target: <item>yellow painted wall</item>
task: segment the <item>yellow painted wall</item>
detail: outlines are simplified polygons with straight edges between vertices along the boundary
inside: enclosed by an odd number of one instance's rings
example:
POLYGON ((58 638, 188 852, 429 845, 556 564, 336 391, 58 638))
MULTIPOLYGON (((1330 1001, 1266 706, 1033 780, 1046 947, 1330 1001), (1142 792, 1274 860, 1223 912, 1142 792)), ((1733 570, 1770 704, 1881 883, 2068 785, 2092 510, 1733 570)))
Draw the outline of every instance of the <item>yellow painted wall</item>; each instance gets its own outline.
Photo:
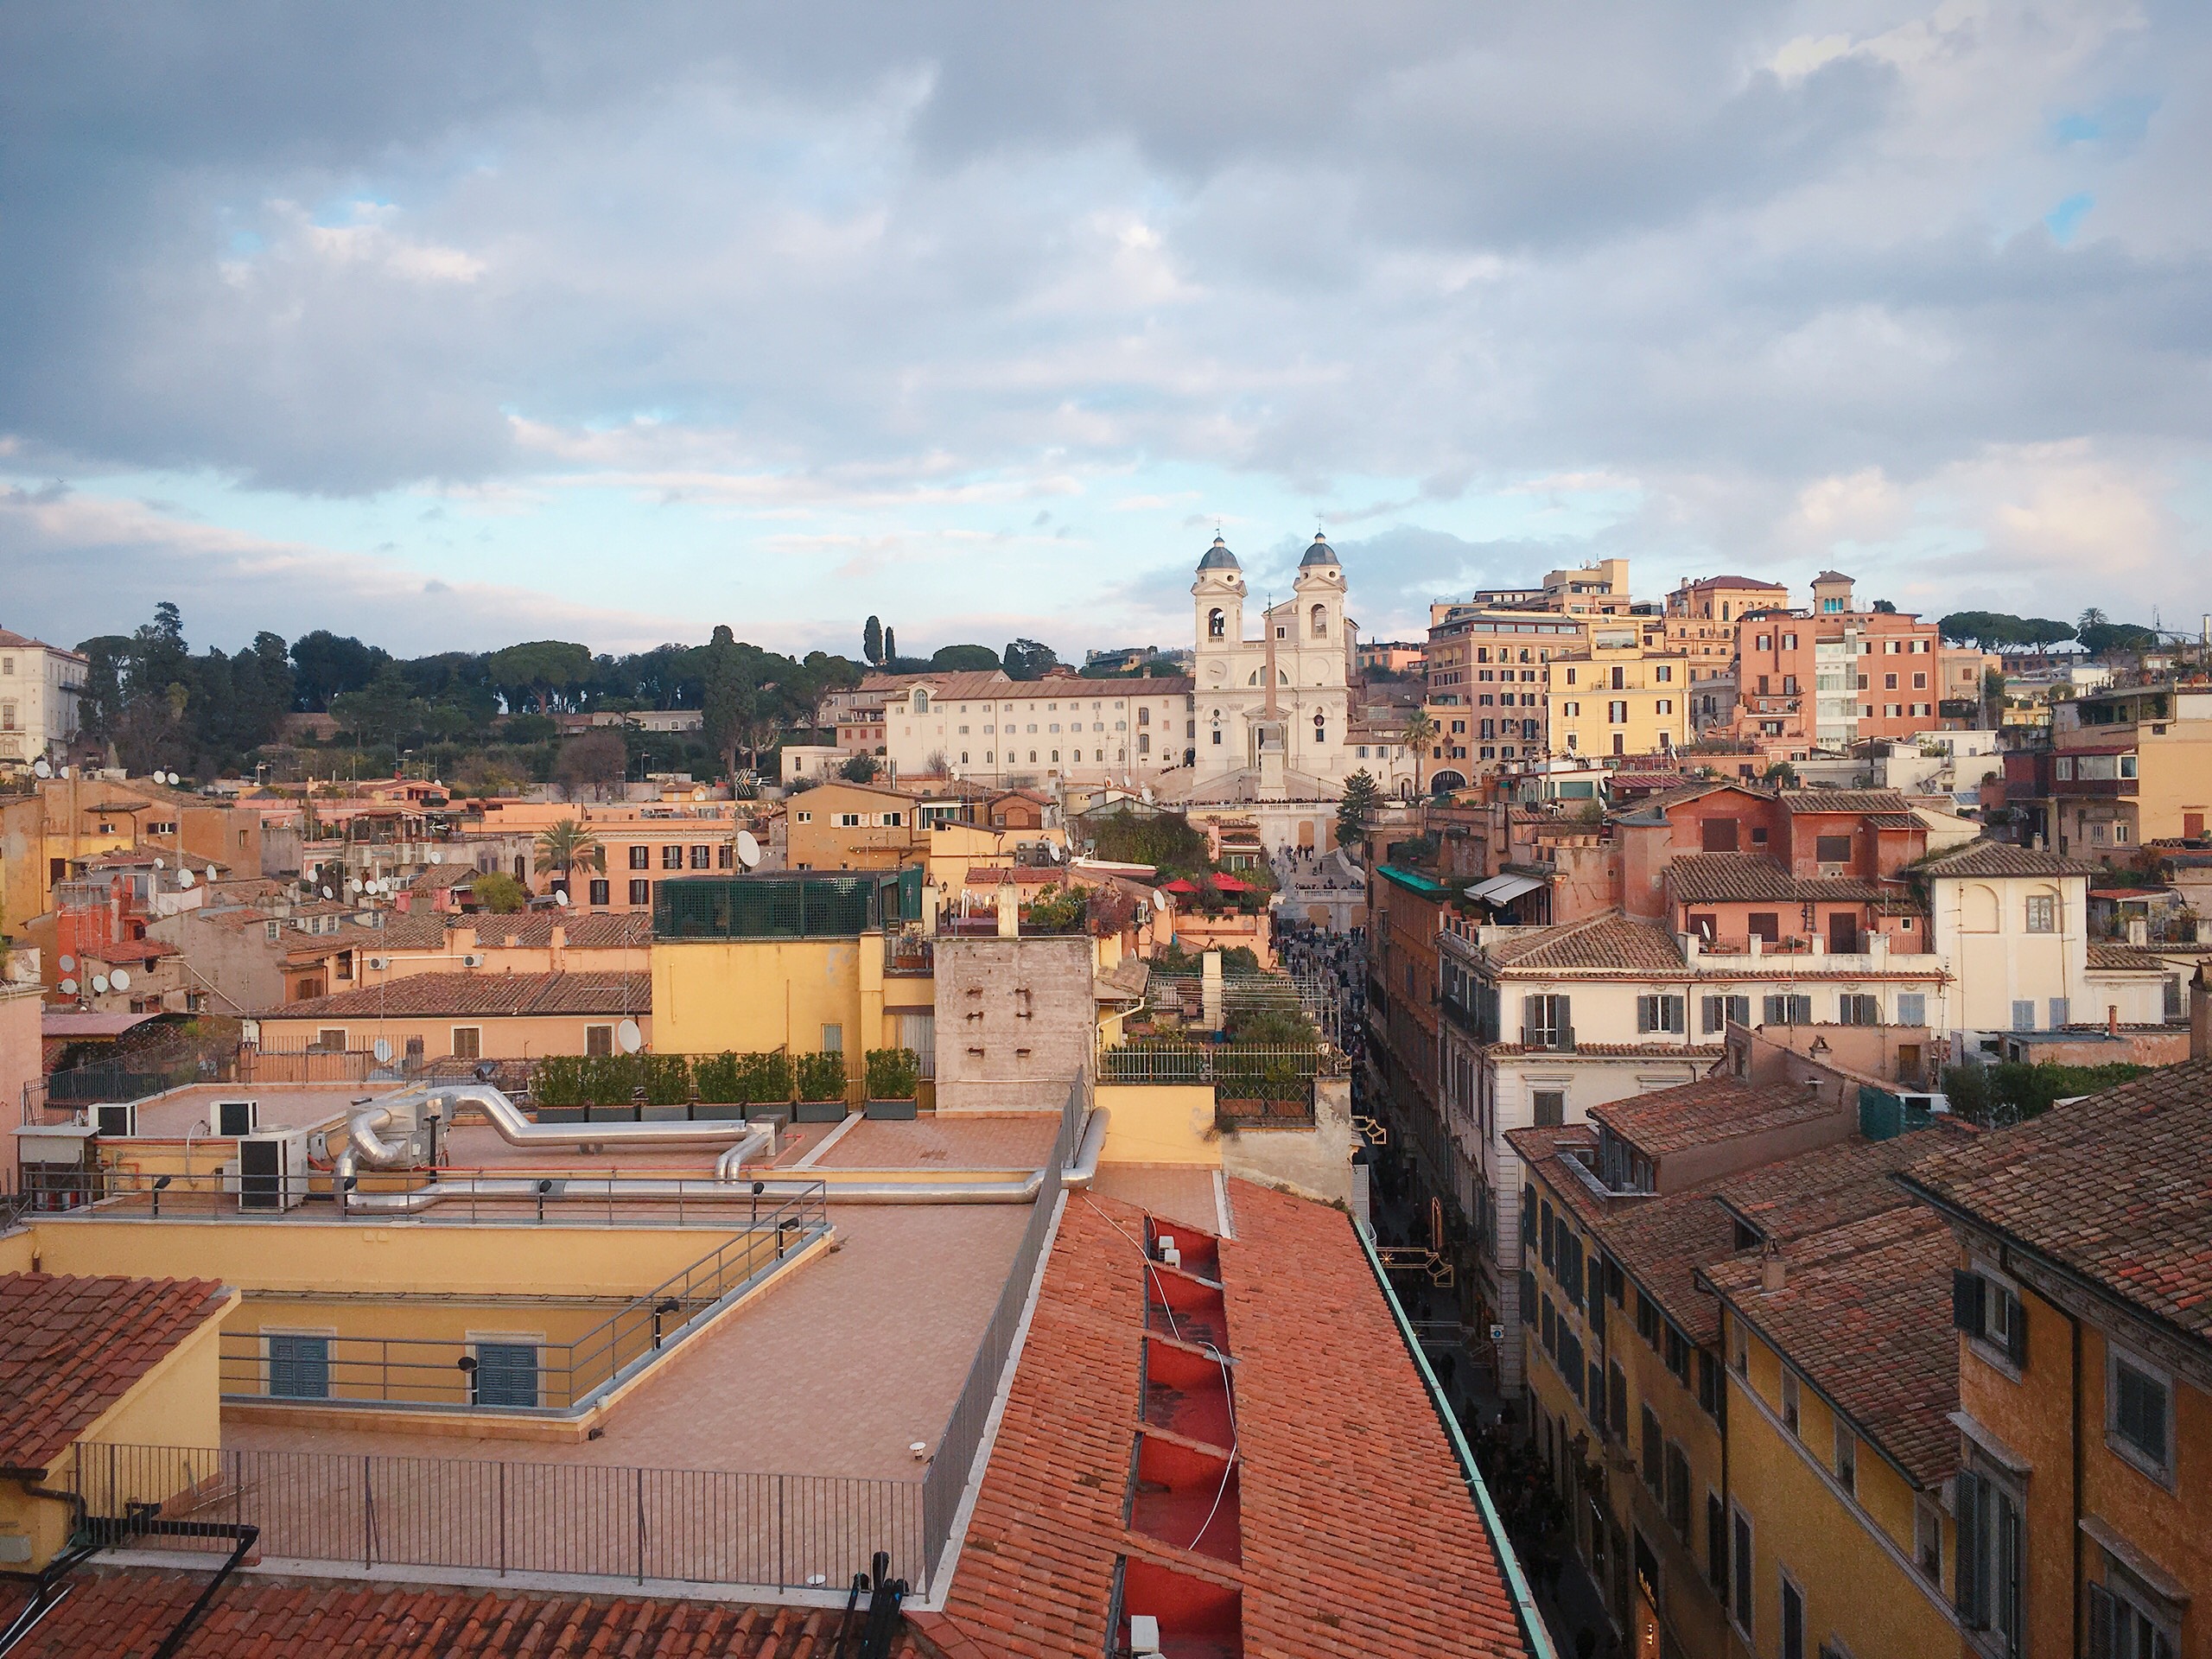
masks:
POLYGON ((316 1042, 320 1031, 344 1029, 349 1047, 369 1047, 379 1036, 391 1042, 396 1053, 404 1053, 409 1039, 421 1039, 426 1057, 450 1056, 455 1027, 477 1028, 481 1058, 524 1058, 551 1054, 580 1055, 586 1052, 588 1027, 614 1027, 626 1018, 636 1018, 649 1044, 653 1038, 651 1015, 610 1013, 536 1016, 458 1015, 388 1017, 325 1015, 304 1018, 264 1017, 260 1021, 264 1046, 271 1050, 295 1049, 316 1042))
POLYGON ((320 1290, 404 1285, 414 1290, 477 1294, 629 1296, 644 1294, 710 1251, 718 1239, 712 1229, 565 1226, 476 1228, 384 1221, 135 1221, 59 1218, 38 1223, 34 1247, 48 1273, 207 1277, 247 1290, 320 1290))
POLYGON ((880 936, 873 933, 842 939, 656 942, 652 952, 652 998, 656 1049, 672 1053, 817 1052, 822 1048, 824 1025, 840 1026, 849 1068, 858 1067, 860 1051, 880 1039, 886 997, 880 936))
MULTIPOLYGON (((333 1345, 331 1393, 334 1398, 374 1398, 461 1406, 468 1402, 467 1382, 456 1363, 472 1334, 525 1336, 547 1345, 543 1385, 553 1405, 567 1405, 565 1370, 572 1363, 579 1369, 578 1393, 603 1382, 609 1370, 602 1339, 571 1357, 565 1350, 602 1325, 628 1299, 555 1301, 365 1300, 258 1296, 238 1306, 222 1323, 226 1341, 222 1389, 232 1394, 260 1394, 267 1387, 257 1335, 270 1332, 326 1333, 341 1340, 333 1345)), ((614 1364, 626 1363, 650 1345, 649 1325, 639 1324, 629 1342, 613 1355, 614 1364)))
MULTIPOLYGON (((2183 1654, 2204 1654, 2212 1642, 2212 1607, 2206 1607, 2202 1593, 2212 1574, 2212 1514, 2203 1501, 2212 1470, 2212 1401, 2184 1376, 2173 1378, 2174 1489, 2166 1488, 2109 1448, 2101 1427, 2108 1420, 2107 1389, 2109 1351, 2104 1332, 2084 1322, 2082 1348, 2083 1422, 2089 1431, 2084 1435, 2083 1507, 2119 1528, 2129 1540, 2176 1579, 2199 1587, 2181 1636, 2183 1654)), ((2085 1552, 2093 1578, 2102 1576, 2094 1564, 2103 1552, 2093 1548, 2085 1552)))
MULTIPOLYGON (((1782 1357, 1754 1336, 1748 1343, 1746 1374, 1730 1373, 1729 1448, 1731 1497, 1752 1521, 1755 1599, 1751 1651, 1766 1659, 1780 1655, 1781 1573, 1786 1571, 1805 1596, 1807 1653, 1834 1639, 1853 1655, 1935 1655, 1958 1652, 1960 1640, 1945 1584, 1927 1580, 1913 1564, 1914 1493, 1904 1478, 1862 1441, 1857 1452, 1857 1500, 1847 1497, 1834 1479, 1836 1418, 1822 1398, 1801 1378, 1798 1433, 1791 1435, 1782 1421, 1782 1357)), ((1949 1575, 1951 1540, 1945 1528, 1944 1574, 1949 1575)))
POLYGON ((1095 1104, 1110 1114, 1107 1135, 1100 1154, 1102 1163, 1159 1163, 1219 1167, 1222 1161, 1220 1138, 1215 1128, 1215 1096, 1211 1085, 1136 1085, 1101 1084, 1096 1086, 1095 1104))

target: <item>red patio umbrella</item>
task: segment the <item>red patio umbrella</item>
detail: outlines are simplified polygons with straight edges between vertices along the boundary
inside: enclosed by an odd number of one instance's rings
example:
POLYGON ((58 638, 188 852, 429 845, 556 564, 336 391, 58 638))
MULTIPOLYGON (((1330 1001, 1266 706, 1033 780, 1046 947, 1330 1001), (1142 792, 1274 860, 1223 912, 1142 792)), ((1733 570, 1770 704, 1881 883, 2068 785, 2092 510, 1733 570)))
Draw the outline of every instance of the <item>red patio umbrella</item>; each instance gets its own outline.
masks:
POLYGON ((1179 878, 1164 885, 1161 890, 1176 893, 1188 895, 1197 893, 1199 889, 1186 879, 1179 878))
POLYGON ((1250 885, 1230 874, 1217 874, 1213 879, 1214 884, 1218 890, 1224 892, 1247 892, 1251 890, 1250 885))

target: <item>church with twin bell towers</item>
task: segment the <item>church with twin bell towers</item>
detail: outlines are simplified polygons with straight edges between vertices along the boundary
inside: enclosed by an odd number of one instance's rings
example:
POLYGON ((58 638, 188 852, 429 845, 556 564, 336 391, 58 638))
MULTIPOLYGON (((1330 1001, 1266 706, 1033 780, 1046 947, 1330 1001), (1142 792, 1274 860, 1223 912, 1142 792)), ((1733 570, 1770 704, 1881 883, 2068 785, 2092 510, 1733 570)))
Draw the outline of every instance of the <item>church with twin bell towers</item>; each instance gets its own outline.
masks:
POLYGON ((1337 790, 1348 772, 1351 667, 1357 626, 1347 619, 1344 574, 1336 554, 1318 531, 1300 562, 1289 599, 1263 607, 1259 637, 1246 638, 1243 614, 1248 592, 1240 563, 1218 534, 1198 563, 1193 585, 1196 659, 1193 689, 1197 779, 1203 780, 1236 772, 1302 774, 1337 790))

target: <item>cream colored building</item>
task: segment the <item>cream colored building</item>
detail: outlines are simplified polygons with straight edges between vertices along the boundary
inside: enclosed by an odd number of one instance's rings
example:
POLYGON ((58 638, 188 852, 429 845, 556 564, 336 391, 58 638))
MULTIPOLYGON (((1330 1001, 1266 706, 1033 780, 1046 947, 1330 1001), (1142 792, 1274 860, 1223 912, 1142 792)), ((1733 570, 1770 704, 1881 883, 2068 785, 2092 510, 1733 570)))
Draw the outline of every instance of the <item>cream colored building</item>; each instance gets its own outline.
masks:
POLYGON ((56 766, 79 728, 79 703, 89 664, 86 658, 0 627, 0 767, 12 762, 27 766, 43 757, 56 766))
POLYGON ((1011 787, 1068 783, 1144 783, 1186 764, 1193 736, 1190 680, 1172 677, 1090 679, 1063 671, 1033 681, 1014 681, 995 671, 885 678, 880 690, 883 756, 893 779, 926 773, 1011 787))
POLYGON ((1262 745, 1281 730, 1282 768, 1338 789, 1357 764, 1351 759, 1350 682, 1356 630, 1346 616, 1345 575, 1333 550, 1318 533, 1301 560, 1290 599, 1263 608, 1260 638, 1246 638, 1243 617, 1248 591, 1241 565, 1219 536, 1200 561, 1192 588, 1197 645, 1191 747, 1194 772, 1200 781, 1262 767, 1262 745))

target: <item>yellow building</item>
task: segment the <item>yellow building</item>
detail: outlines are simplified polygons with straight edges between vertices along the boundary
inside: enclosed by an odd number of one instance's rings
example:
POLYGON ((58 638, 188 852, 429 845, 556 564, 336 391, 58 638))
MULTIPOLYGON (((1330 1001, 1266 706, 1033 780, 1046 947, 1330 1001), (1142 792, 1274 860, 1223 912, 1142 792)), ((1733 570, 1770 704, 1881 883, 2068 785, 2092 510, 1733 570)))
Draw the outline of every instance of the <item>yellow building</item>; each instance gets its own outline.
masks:
POLYGON ((2212 1213, 2202 1190, 2202 1147, 2212 1124, 2212 1063, 2205 1059, 2206 988, 2192 987, 2196 1058, 2101 1095, 2061 1105, 1987 1146, 1967 1147, 1915 1166, 1899 1179, 1948 1225, 1951 1338, 1959 1370, 1955 1511, 1962 1522, 1964 1656, 2104 1654, 2196 1659, 2212 1649, 2212 1213))
POLYGON ((1618 1635, 1634 1654, 1813 1656, 1821 1641, 1854 1655, 1948 1651, 1940 1568, 1932 1586, 1920 1564, 1945 1535, 1923 1511, 1952 1469, 1941 1429, 1958 1395, 1940 1324, 1897 1320, 1946 1294, 1933 1236, 1891 1174, 1950 1141, 1950 1128, 1871 1141, 1858 1136, 1856 1090, 1750 1084, 1723 1076, 1592 1109, 1590 1125, 1509 1131, 1522 1162, 1521 1328, 1531 1433, 1570 1510, 1574 1547, 1601 1589, 1618 1635), (1870 1326, 1850 1313, 1851 1266, 1863 1249, 1878 1255, 1889 1315, 1870 1326), (1897 1357, 1886 1375, 1847 1351, 1848 1342, 1891 1344, 1897 1357), (1784 1573, 1804 1643, 1783 1645, 1784 1573), (1795 1292, 1767 1295, 1767 1255, 1778 1259, 1795 1292))
POLYGON ((290 1002, 263 1011, 257 1022, 264 1053, 363 1051, 387 1043, 391 1058, 410 1064, 438 1059, 521 1059, 551 1055, 601 1055, 616 1052, 622 1025, 634 1023, 645 1042, 653 1036, 648 975, 639 972, 566 972, 537 973, 435 972, 402 976, 357 989, 290 1002))
POLYGON ((1586 652, 1553 658, 1547 671, 1544 702, 1550 753, 1587 756, 1659 754, 1685 747, 1691 736, 1688 683, 1692 658, 1687 650, 1665 644, 1659 629, 1630 621, 1594 625, 1586 652))

